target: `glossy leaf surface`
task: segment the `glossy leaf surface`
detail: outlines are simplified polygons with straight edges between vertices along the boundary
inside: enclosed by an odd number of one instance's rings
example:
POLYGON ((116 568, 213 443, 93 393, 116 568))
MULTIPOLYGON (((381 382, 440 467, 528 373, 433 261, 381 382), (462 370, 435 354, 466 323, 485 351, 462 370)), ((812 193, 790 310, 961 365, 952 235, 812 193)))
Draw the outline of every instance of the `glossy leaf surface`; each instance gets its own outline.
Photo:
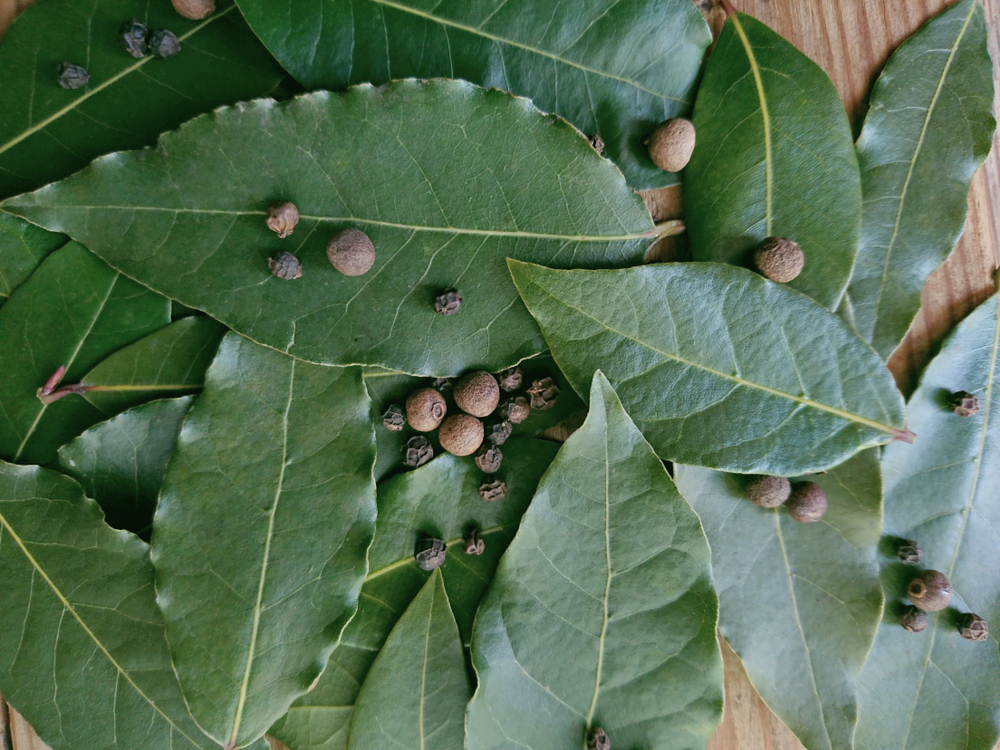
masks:
POLYGON ((377 90, 363 85, 338 96, 319 91, 280 105, 268 99, 210 113, 163 137, 158 149, 105 158, 68 180, 4 203, 4 208, 48 228, 59 226, 128 275, 182 303, 203 310, 248 338, 302 359, 323 364, 368 364, 419 375, 452 375, 474 366, 496 371, 545 349, 539 331, 518 300, 503 260, 509 256, 560 265, 609 266, 639 262, 649 240, 639 237, 653 228, 648 212, 611 163, 601 159, 572 127, 534 109, 528 101, 455 81, 402 81, 377 90), (330 236, 348 224, 364 229, 377 248, 375 266, 364 276, 344 277, 327 260, 325 249, 330 236), (264 212, 276 199, 293 199, 302 216, 294 234, 283 242, 265 227, 264 212), (282 248, 294 252, 303 264, 303 278, 285 282, 269 274, 267 258, 282 248), (464 299, 459 314, 444 316, 433 311, 434 296, 446 286, 460 289, 464 299))
POLYGON ((188 396, 180 398, 160 400, 132 408, 107 421, 95 425, 59 450, 55 468, 77 480, 89 497, 93 497, 101 507, 109 525, 135 533, 148 535, 167 464, 176 444, 182 422, 195 397, 188 396))
POLYGON ((0 197, 36 188, 84 167, 91 159, 111 151, 141 147, 153 143, 157 135, 208 109, 269 93, 281 79, 282 72, 251 32, 232 2, 220 2, 217 11, 202 21, 190 21, 178 15, 168 3, 151 3, 140 0, 48 0, 25 9, 5 35, 0 46, 0 130, 0 197), (129 55, 120 37, 122 24, 134 18, 146 23, 150 29, 169 28, 179 37, 182 52, 168 61, 149 55, 137 60, 129 55), (66 60, 85 67, 90 75, 89 85, 73 90, 60 88, 57 69, 66 60))
POLYGON ((157 600, 164 614, 174 665, 191 712, 206 732, 224 746, 241 746, 258 738, 319 675, 354 610, 367 567, 366 552, 373 536, 376 507, 373 478, 374 440, 368 402, 359 368, 330 368, 303 363, 229 333, 208 373, 204 390, 189 413, 167 470, 154 521, 152 555, 157 575, 157 600))
POLYGON ((442 576, 439 568, 431 576, 397 623, 371 668, 360 691, 352 718, 347 746, 349 750, 381 750, 388 747, 418 750, 430 746, 438 750, 464 750, 464 725, 465 709, 472 694, 458 627, 450 607, 442 576))
POLYGON ((994 572, 1000 568, 1000 543, 996 531, 1000 524, 1000 378, 998 298, 995 294, 961 323, 946 340, 939 355, 930 363, 909 403, 910 422, 922 439, 912 446, 887 446, 882 463, 885 485, 885 533, 918 542, 923 551, 922 567, 946 573, 955 591, 948 610, 929 614, 929 626, 923 633, 910 634, 897 624, 906 588, 916 569, 887 558, 883 563, 883 580, 887 601, 882 624, 860 681, 861 712, 855 744, 864 750, 933 750, 944 747, 990 750, 1000 738, 1000 649, 996 638, 1000 622, 1000 582, 994 572), (963 640, 955 628, 959 614, 974 611, 987 621, 991 633, 986 643, 963 640), (979 413, 966 419, 953 414, 946 404, 948 395, 958 388, 976 394, 980 403, 979 413))
POLYGON ((663 459, 739 472, 793 475, 835 466, 861 448, 887 442, 903 429, 903 402, 887 369, 874 352, 839 320, 807 298, 742 268, 710 263, 675 263, 609 272, 561 271, 510 261, 511 272, 524 301, 540 325, 557 363, 581 395, 595 370, 601 368, 615 387, 627 411, 663 459))
POLYGON ((920 297, 927 278, 950 254, 964 228, 968 211, 968 192, 973 173, 984 162, 992 143, 996 124, 991 114, 993 102, 993 69, 986 43, 986 28, 982 6, 974 0, 964 0, 947 9, 904 43, 889 60, 872 91, 870 108, 857 146, 864 200, 864 215, 858 258, 840 314, 887 360, 903 338, 920 306, 920 297))
POLYGON ((504 457, 501 474, 510 491, 504 499, 485 503, 477 494, 483 475, 471 459, 443 454, 421 468, 387 479, 378 488, 378 526, 369 557, 370 571, 361 592, 358 614, 349 624, 316 688, 298 700, 269 733, 293 750, 343 750, 355 700, 369 670, 395 624, 428 577, 417 565, 413 557, 418 539, 428 534, 448 541, 447 559, 441 568, 447 593, 465 645, 470 641, 474 617, 481 598, 541 478, 557 452, 557 443, 513 438, 503 445, 504 457), (482 556, 464 555, 460 542, 472 526, 480 529, 486 546, 482 556))
POLYGON ((77 243, 72 242, 50 255, 0 310, 0 368, 4 381, 0 394, 0 457, 22 463, 46 463, 54 459, 57 448, 103 418, 101 412, 82 399, 70 397, 45 405, 35 395, 60 366, 67 366, 64 382, 71 383, 116 350, 169 323, 169 301, 116 272, 77 243))
POLYGON ((625 412, 607 379, 599 371, 594 377, 588 417, 582 428, 567 440, 543 480, 480 606, 474 627, 472 652, 479 685, 467 712, 467 749, 503 748, 578 750, 591 727, 603 727, 613 747, 659 749, 703 748, 722 714, 722 664, 715 632, 719 604, 712 584, 709 549, 697 516, 677 490, 660 461, 625 412))
POLYGON ((45 256, 66 242, 65 236, 45 231, 11 215, 0 213, 0 306, 7 301, 13 291, 31 275, 45 256))
POLYGON ((252 27, 289 72, 309 88, 339 89, 366 81, 377 85, 399 78, 458 78, 528 97, 542 110, 559 114, 589 136, 599 134, 605 144, 605 155, 616 162, 635 189, 675 185, 678 177, 655 168, 643 142, 662 120, 689 113, 704 51, 711 41, 710 30, 696 9, 687 0, 588 0, 555 7, 544 0, 518 0, 501 4, 448 0, 432 3, 425 0, 314 0, 276 4, 270 0, 240 0, 240 6, 252 27))
POLYGON ((882 605, 876 549, 881 521, 881 484, 877 450, 866 450, 825 475, 804 477, 823 486, 830 506, 820 522, 805 524, 793 520, 783 508, 764 510, 747 501, 741 476, 677 465, 675 472, 678 487, 699 514, 712 550, 712 570, 720 601, 719 630, 741 658, 751 680, 765 702, 810 750, 846 750, 851 748, 859 707, 856 679, 875 636, 882 605))
POLYGON ((819 67, 769 28, 751 17, 738 13, 730 17, 707 64, 692 117, 697 133, 697 145, 685 173, 686 220, 693 258, 753 267, 752 251, 767 236, 789 237, 800 245, 806 258, 803 271, 790 285, 830 309, 836 309, 847 285, 856 256, 861 222, 861 190, 857 159, 846 113, 833 83, 819 67))

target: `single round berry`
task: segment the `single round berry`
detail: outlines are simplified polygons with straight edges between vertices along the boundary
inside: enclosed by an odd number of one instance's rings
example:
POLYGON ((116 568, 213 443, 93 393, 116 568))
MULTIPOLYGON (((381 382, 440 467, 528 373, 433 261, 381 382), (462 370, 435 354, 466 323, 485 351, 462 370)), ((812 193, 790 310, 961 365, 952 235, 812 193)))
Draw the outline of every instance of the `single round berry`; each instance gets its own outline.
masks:
POLYGON ((909 606, 902 614, 899 621, 901 626, 909 632, 916 633, 924 631, 928 626, 928 617, 926 613, 914 606, 909 606))
POLYGON ((948 400, 949 405, 954 413, 961 417, 969 417, 978 413, 980 408, 979 400, 974 394, 964 391, 959 391, 952 394, 948 400))
POLYGON ((375 262, 375 248, 368 236, 362 231, 352 228, 347 228, 335 234, 330 240, 327 246, 327 256, 331 263, 340 273, 351 277, 363 275, 369 271, 375 262))
POLYGON ((269 229, 277 234, 279 238, 285 238, 291 235, 299 220, 299 213, 297 208, 294 203, 285 201, 270 206, 266 214, 266 224, 269 229))
POLYGON ((65 89, 75 89, 83 87, 89 82, 90 76, 86 69, 81 66, 67 62, 63 62, 58 69, 58 81, 60 86, 65 89))
POLYGON ((648 147, 650 158, 657 167, 668 172, 677 172, 683 169, 688 163, 695 147, 696 137, 695 129, 691 121, 681 118, 675 118, 662 123, 649 138, 648 147))
POLYGON ((780 283, 786 283, 795 279, 801 272, 804 266, 804 255, 800 247, 791 239, 776 237, 767 237, 754 252, 754 263, 761 274, 773 281, 780 283))
POLYGON ((457 313, 461 306, 462 302, 462 297, 461 292, 453 288, 445 288, 435 297, 434 308, 437 313, 447 316, 457 313))
POLYGON ((947 576, 937 570, 925 570, 912 579, 907 588, 907 594, 911 602, 920 609, 926 611, 939 611, 947 608, 952 596, 952 585, 947 576))
POLYGON ((485 417, 489 415, 496 409, 499 402, 500 390, 495 377, 486 371, 476 371, 463 376, 454 386, 454 399, 456 404, 462 411, 477 417, 485 417))
POLYGON ((527 419, 530 414, 531 409, 527 397, 519 396, 505 402, 499 409, 499 415, 513 424, 519 424, 527 419))
POLYGON ((789 498, 791 491, 791 484, 787 478, 763 475, 759 475, 751 479, 747 484, 745 489, 747 497, 752 503, 762 508, 775 508, 785 503, 789 498))
POLYGON ((966 613, 960 617, 958 623, 961 636, 967 640, 978 641, 982 642, 988 640, 988 626, 985 620, 975 613, 966 613))
POLYGON ((792 486, 790 496, 785 505, 789 514, 794 520, 804 523, 809 523, 819 521, 827 510, 828 504, 826 493, 819 485, 813 482, 799 482, 792 486))
POLYGON ((169 59, 177 55, 181 49, 179 40, 175 34, 168 30, 157 30, 153 35, 149 44, 149 49, 153 54, 162 59, 169 59))
POLYGON ((172 0, 172 4, 177 12, 184 17, 193 20, 200 20, 206 17, 215 10, 215 0, 172 0))
POLYGON ((429 387, 419 389, 410 394, 406 401, 405 409, 407 421, 412 428, 420 432, 428 432, 439 427, 446 416, 447 410, 446 401, 439 391, 429 387))
POLYGON ((439 429, 438 437, 443 449, 456 456, 464 456, 471 455, 477 451, 482 444, 484 437, 484 430, 482 422, 469 414, 455 414, 446 418, 439 429))

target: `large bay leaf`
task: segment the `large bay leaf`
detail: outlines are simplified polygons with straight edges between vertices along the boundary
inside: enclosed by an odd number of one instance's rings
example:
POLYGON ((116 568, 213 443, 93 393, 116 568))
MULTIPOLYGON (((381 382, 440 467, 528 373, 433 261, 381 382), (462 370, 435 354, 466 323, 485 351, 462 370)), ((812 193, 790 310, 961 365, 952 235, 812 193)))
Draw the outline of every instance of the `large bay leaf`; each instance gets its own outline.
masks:
POLYGON ((67 398, 45 405, 35 395, 60 366, 67 366, 64 382, 73 382, 117 349, 169 323, 170 302, 115 271, 73 241, 46 258, 35 272, 0 310, 0 371, 4 380, 0 393, 0 458, 26 463, 46 463, 54 459, 57 448, 102 418, 101 412, 81 398, 67 398))
POLYGON ((153 142, 158 134, 210 108, 269 93, 283 77, 280 69, 254 37, 232 2, 221 1, 217 11, 202 21, 189 21, 178 15, 168 3, 139 0, 46 0, 26 9, 6 33, 0 46, 0 129, 0 197, 45 185, 82 167, 98 155, 125 148, 137 148, 153 142), (128 55, 120 37, 122 24, 134 18, 149 24, 150 29, 167 28, 177 33, 182 50, 175 58, 165 61, 150 55, 138 60, 128 55), (86 67, 91 77, 87 87, 67 91, 58 84, 58 67, 66 60, 86 67))
POLYGON ((922 437, 914 446, 889 445, 883 454, 885 533, 917 542, 923 550, 922 567, 943 571, 951 579, 955 593, 948 610, 929 614, 929 628, 920 634, 907 633, 898 623, 906 588, 916 569, 887 559, 882 570, 887 601, 883 621, 860 680, 860 712, 856 745, 865 750, 937 750, 943 748, 990 750, 1000 738, 1000 649, 996 638, 1000 625, 1000 539, 1000 402, 1000 326, 996 294, 956 327, 927 369, 909 403, 910 422, 922 437), (991 633, 986 643, 963 640, 956 629, 957 616, 972 611, 987 620, 991 633), (956 415, 945 405, 947 396, 958 389, 977 394, 981 407, 978 414, 964 419, 956 415))
POLYGON ((248 22, 288 71, 309 88, 339 89, 361 82, 382 84, 397 78, 459 78, 531 98, 540 109, 562 115, 587 135, 599 134, 605 144, 605 155, 614 160, 637 190, 675 184, 678 178, 653 166, 643 142, 662 120, 689 113, 694 87, 711 33, 701 15, 688 0, 590 0, 555 6, 545 0, 470 3, 465 0, 312 0, 306 3, 288 0, 279 7, 271 0, 238 0, 248 22))
POLYGON ((358 611, 344 633, 315 689, 299 699, 269 732, 292 750, 343 750, 346 746, 347 731, 358 691, 389 633, 428 577, 413 560, 416 544, 423 535, 433 535, 448 542, 448 553, 441 571, 464 645, 470 642, 474 617, 481 598, 534 493, 539 480, 557 453, 558 445, 547 441, 512 438, 504 444, 501 476, 509 488, 504 499, 485 503, 477 493, 484 476, 471 459, 443 454, 421 468, 390 478, 378 486, 378 526, 369 555, 370 571, 361 592, 358 611), (464 555, 460 543, 471 527, 479 529, 487 547, 481 556, 464 555))
POLYGON ((590 412, 582 428, 566 441, 542 482, 480 606, 474 627, 472 653, 479 684, 467 714, 467 749, 534 748, 541 750, 579 750, 590 728, 603 727, 613 747, 658 749, 703 748, 722 714, 722 663, 715 631, 719 606, 712 583, 709 549, 698 518, 676 488, 655 453, 626 414, 607 379, 597 371, 590 396, 590 412))
POLYGON ((877 355, 838 319, 802 295, 742 268, 710 263, 668 264, 616 271, 559 271, 511 260, 510 269, 522 297, 540 325, 555 358, 577 392, 583 394, 594 371, 600 367, 614 385, 627 411, 663 459, 733 471, 791 475, 830 468, 861 449, 904 436, 903 403, 891 376, 877 355))
POLYGON ((793 520, 783 508, 764 510, 746 500, 741 476, 678 465, 674 471, 678 487, 700 516, 712 550, 712 570, 720 601, 719 629, 741 659, 753 684, 772 711, 797 735, 809 750, 850 750, 859 708, 856 679, 878 629, 882 600, 876 553, 881 521, 881 483, 878 450, 866 450, 825 475, 806 477, 822 485, 830 505, 821 522, 805 524, 793 520))
POLYGON ((347 744, 348 750, 382 750, 387 747, 420 750, 430 745, 437 750, 464 750, 464 722, 465 710, 472 693, 458 628, 448 601, 441 570, 437 568, 398 621, 371 668, 359 693, 351 722, 347 744))
POLYGON ((45 231, 11 215, 0 213, 0 307, 8 299, 13 291, 31 275, 45 256, 66 242, 65 236, 45 231))
POLYGON ((962 0, 932 20, 894 52, 874 86, 868 115, 857 145, 864 200, 864 214, 858 258, 840 314, 886 359, 901 341, 916 314, 926 279, 948 256, 963 231, 968 213, 967 197, 971 178, 990 150, 995 129, 993 115, 993 69, 987 48, 983 9, 976 0, 962 0))
POLYGON ((368 399, 359 368, 333 368, 303 363, 229 333, 207 374, 205 389, 189 412, 167 470, 154 520, 152 554, 157 576, 157 600, 164 615, 175 668, 192 715, 209 735, 230 749, 257 739, 320 674, 343 629, 356 610, 358 594, 367 569, 366 553, 374 530, 376 507, 372 470, 375 446, 368 399))
POLYGON ((124 273, 182 303, 203 310, 253 340, 305 360, 325 364, 369 364, 420 375, 452 375, 474 366, 496 371, 545 349, 542 337, 518 298, 503 262, 507 256, 566 266, 611 266, 640 262, 653 223, 641 200, 570 125, 537 111, 528 101, 455 81, 403 81, 378 89, 360 85, 339 96, 321 92, 280 104, 266 100, 212 112, 163 137, 157 149, 107 157, 67 180, 3 203, 3 208, 48 228, 60 227, 124 273), (365 276, 344 277, 328 263, 324 247, 332 234, 349 224, 367 231, 377 250, 375 265, 365 276), (280 242, 264 225, 264 210, 279 197, 295 201, 303 217, 291 238, 280 242), (271 276, 266 260, 282 248, 296 253, 303 264, 303 277, 290 283, 271 276), (461 289, 464 301, 458 314, 446 317, 434 312, 433 298, 444 286, 461 289))
POLYGON ((752 17, 737 13, 730 16, 707 65, 694 110, 697 144, 685 174, 685 211, 693 259, 751 265, 753 249, 767 236, 784 236, 797 241, 806 256, 802 275, 788 284, 830 309, 836 309, 843 295, 856 257, 862 216, 860 176, 851 132, 843 105, 832 82, 820 68, 780 36, 752 17))

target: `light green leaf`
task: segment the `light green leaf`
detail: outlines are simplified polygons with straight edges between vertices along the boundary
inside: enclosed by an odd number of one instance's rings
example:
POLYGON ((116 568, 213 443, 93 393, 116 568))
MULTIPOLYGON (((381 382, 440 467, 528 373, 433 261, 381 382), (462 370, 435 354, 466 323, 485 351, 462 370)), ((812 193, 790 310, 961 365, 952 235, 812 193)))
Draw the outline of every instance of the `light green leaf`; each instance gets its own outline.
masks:
POLYGON ((731 14, 708 62, 692 118, 697 132, 697 145, 685 173, 685 217, 693 258, 752 266, 752 252, 766 236, 785 236, 797 242, 805 254, 805 266, 799 277, 788 284, 830 309, 836 309, 842 298, 856 258, 862 213, 859 169, 846 113, 833 83, 817 65, 765 25, 745 14, 731 14))
POLYGON ((12 292, 31 275, 45 256, 66 242, 66 237, 59 234, 47 232, 11 215, 0 213, 0 307, 9 298, 12 292))
POLYGON ((164 614, 174 665, 191 713, 206 732, 227 748, 245 745, 259 737, 320 674, 343 629, 356 610, 358 594, 367 569, 366 553, 374 530, 376 507, 372 472, 375 445, 368 398, 358 368, 329 368, 300 362, 229 333, 206 377, 205 389, 189 413, 165 476, 154 521, 152 551, 157 578, 157 600, 164 614))
POLYGON ((742 660, 751 681, 769 707, 810 750, 850 750, 859 708, 856 679, 878 629, 882 600, 876 553, 881 522, 881 485, 878 450, 872 449, 861 453, 825 475, 807 477, 823 486, 830 505, 821 522, 803 524, 793 520, 783 508, 764 510, 746 500, 741 476, 683 466, 674 467, 677 486, 699 514, 712 550, 712 570, 720 601, 719 629, 742 660))
POLYGON ((427 745, 439 750, 464 750, 464 711, 472 693, 457 624, 450 608, 441 570, 437 568, 397 623, 371 668, 358 696, 347 744, 348 750, 382 750, 388 747, 412 750, 423 750, 427 745))
POLYGON ((510 260, 511 273, 523 299, 541 327, 557 363, 581 395, 595 370, 601 367, 615 387, 628 413, 663 459, 738 472, 794 475, 832 467, 862 448, 909 436, 903 430, 903 402, 887 369, 871 349, 834 316, 805 297, 744 269, 711 263, 677 263, 608 272, 558 271, 510 260))
POLYGON ((57 448, 103 418, 100 411, 80 398, 67 398, 45 405, 35 395, 60 366, 67 367, 63 381, 71 383, 116 350, 169 323, 170 302, 115 271, 73 241, 46 258, 39 267, 0 310, 0 371, 3 375, 3 387, 0 391, 0 457, 16 462, 44 464, 54 459, 57 448))
POLYGON ((613 747, 655 750, 703 748, 722 715, 722 663, 715 631, 719 605, 712 584, 708 546, 698 518, 677 490, 657 456, 628 417, 607 380, 599 371, 594 377, 588 417, 582 428, 567 440, 543 480, 481 604, 474 627, 472 652, 479 685, 467 713, 467 749, 530 748, 541 750, 580 750, 590 729, 603 727, 613 747))
POLYGON ((640 262, 653 226, 647 210, 611 163, 604 161, 570 125, 537 111, 528 101, 455 81, 401 81, 377 90, 363 85, 338 96, 319 91, 280 105, 268 99, 210 113, 163 137, 157 150, 106 157, 68 180, 4 203, 3 208, 48 228, 59 226, 124 273, 180 302, 205 311, 248 338, 301 359, 322 364, 368 364, 420 375, 453 375, 473 367, 497 371, 545 349, 540 333, 518 298, 503 262, 509 256, 559 265, 610 266, 640 262), (343 277, 330 264, 324 251, 329 237, 347 224, 364 229, 377 247, 375 266, 363 277, 343 277), (279 197, 296 201, 302 218, 291 238, 281 242, 264 224, 266 208, 279 197), (282 248, 296 253, 303 265, 303 278, 286 282, 271 276, 266 259, 282 248), (433 298, 445 286, 463 291, 463 305, 455 316, 435 313, 433 298))
POLYGON ((175 447, 182 423, 194 397, 186 397, 154 401, 128 410, 107 421, 95 425, 59 450, 55 468, 77 480, 87 494, 98 501, 110 526, 148 535, 168 460, 175 447))
POLYGON ((922 438, 915 446, 887 446, 882 461, 885 486, 885 530, 888 535, 916 541, 924 551, 921 567, 943 571, 953 583, 954 594, 949 609, 929 615, 929 628, 920 634, 907 633, 898 623, 906 588, 917 568, 886 559, 882 571, 887 600, 883 621, 860 680, 860 714, 856 745, 864 750, 937 750, 941 748, 991 750, 1000 738, 1000 648, 996 639, 1000 624, 1000 544, 997 534, 1000 522, 1000 420, 997 396, 1000 391, 1000 323, 998 319, 998 297, 994 294, 952 332, 928 367, 909 403, 910 422, 922 438), (959 614, 974 611, 986 620, 991 632, 986 643, 961 639, 955 624, 959 614), (945 399, 956 390, 966 390, 979 397, 980 413, 964 419, 952 413, 945 399))
POLYGON ((150 145, 160 133, 214 107, 270 93, 282 78, 282 71, 254 37, 232 2, 221 1, 216 11, 203 21, 190 21, 178 15, 168 3, 137 0, 47 0, 27 8, 6 33, 0 46, 0 129, 0 197, 36 188, 72 173, 103 153, 150 145), (180 38, 181 51, 174 59, 162 60, 150 54, 140 60, 129 56, 120 37, 122 24, 136 17, 153 29, 168 28, 180 38), (68 91, 58 84, 58 68, 65 60, 84 66, 91 76, 88 86, 68 91))
POLYGON ((891 57, 873 88, 870 107, 857 147, 864 200, 864 215, 858 258, 840 313, 886 360, 902 340, 920 306, 920 297, 927 278, 949 255, 966 225, 969 186, 974 172, 984 161, 994 140, 995 122, 991 114, 994 99, 993 70, 986 43, 986 28, 981 5, 975 0, 963 0, 944 11, 908 40, 891 57))
POLYGON ((298 700, 269 733, 293 750, 345 750, 347 730, 359 689, 394 625, 428 577, 414 562, 415 546, 423 534, 436 535, 448 543, 447 557, 441 569, 452 608, 457 620, 463 644, 469 644, 476 609, 498 563, 513 535, 540 479, 558 450, 557 443, 513 438, 503 445, 504 459, 500 474, 509 488, 504 499, 485 503, 477 493, 484 476, 471 459, 443 454, 421 468, 387 479, 378 488, 378 527, 369 555, 370 571, 361 592, 358 613, 347 628, 316 688, 298 700), (461 548, 462 539, 472 526, 481 530, 486 547, 481 556, 465 555, 461 548))
POLYGON ((238 0, 251 26, 288 71, 307 87, 337 89, 363 82, 378 84, 401 78, 458 78, 531 98, 540 109, 562 115, 588 136, 599 133, 605 144, 605 155, 614 160, 637 190, 676 184, 678 176, 658 170, 650 160, 643 142, 662 120, 689 113, 704 51, 712 40, 708 26, 689 0, 590 0, 554 6, 544 0, 474 3, 457 0, 312 0, 308 3, 289 0, 279 7, 272 0, 238 0))
POLYGON ((112 529, 103 522, 101 510, 72 479, 46 469, 0 463, 0 642, 0 687, 6 700, 28 721, 52 750, 135 750, 139 748, 217 748, 190 719, 171 665, 162 618, 155 602, 153 574, 147 546, 132 534, 112 529))

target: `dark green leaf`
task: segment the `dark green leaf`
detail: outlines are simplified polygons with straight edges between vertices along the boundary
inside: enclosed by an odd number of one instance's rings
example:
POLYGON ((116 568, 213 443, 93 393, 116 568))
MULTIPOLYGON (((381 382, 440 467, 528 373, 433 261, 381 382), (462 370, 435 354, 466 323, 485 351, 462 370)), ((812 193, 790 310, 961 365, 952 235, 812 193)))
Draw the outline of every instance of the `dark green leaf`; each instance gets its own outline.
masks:
POLYGON ((31 275, 45 256, 66 242, 66 236, 45 231, 11 215, 0 213, 0 307, 9 298, 12 292, 31 275))
POLYGON ((626 414, 607 379, 597 371, 590 396, 590 413, 582 428, 566 441, 542 482, 487 591, 476 618, 471 651, 480 684, 467 712, 467 750, 491 748, 530 748, 540 750, 580 750, 591 727, 603 727, 613 747, 658 750, 703 747, 722 716, 722 663, 715 631, 719 606, 712 583, 709 548, 698 519, 668 476, 663 465, 626 414))
POLYGON ((764 510, 746 500, 741 476, 682 466, 675 467, 676 484, 700 516, 712 550, 712 570, 720 601, 719 629, 742 660, 752 682, 770 709, 812 750, 850 750, 860 702, 856 693, 856 679, 876 634, 882 603, 876 555, 881 519, 881 483, 878 451, 873 449, 861 453, 825 475, 805 477, 820 484, 826 492, 830 506, 820 522, 803 524, 793 520, 783 508, 764 510))
POLYGON ((909 403, 910 422, 921 438, 914 446, 889 445, 883 455, 885 531, 892 536, 916 541, 923 550, 922 568, 940 570, 952 580, 954 595, 948 610, 930 614, 926 631, 912 635, 897 624, 908 583, 918 569, 887 558, 883 566, 883 582, 887 600, 883 621, 860 680, 860 713, 856 741, 863 750, 937 750, 941 748, 991 750, 1000 738, 1000 648, 996 639, 1000 624, 1000 537, 1000 409, 996 400, 1000 387, 1000 323, 998 319, 998 298, 995 294, 956 328, 927 369, 909 403), (986 620, 992 633, 986 643, 963 640, 956 629, 958 615, 974 611, 986 620), (964 419, 950 412, 945 399, 956 390, 965 390, 979 397, 980 413, 964 419))
POLYGON ((870 109, 857 145, 864 199, 864 215, 858 259, 840 313, 886 360, 901 341, 916 314, 926 279, 948 256, 963 231, 968 213, 967 197, 973 173, 982 164, 992 144, 996 124, 991 114, 993 103, 993 69, 986 43, 986 28, 981 5, 974 0, 962 0, 934 19, 895 51, 872 90, 870 109))
POLYGON ((272 0, 240 0, 239 4, 253 28, 288 71, 309 88, 341 89, 356 83, 382 84, 398 78, 459 78, 531 98, 540 109, 562 115, 588 136, 599 134, 605 144, 605 155, 614 160, 637 190, 676 184, 676 176, 658 170, 649 159, 643 142, 663 119, 688 114, 704 51, 712 39, 707 25, 689 0, 591 0, 555 6, 543 0, 522 0, 512 3, 469 3, 462 0, 445 0, 433 4, 417 0, 317 0, 276 5, 272 0))
POLYGON ((862 213, 859 169, 846 113, 833 83, 817 65, 770 29, 751 17, 737 13, 730 17, 707 64, 693 116, 698 142, 685 175, 686 220, 693 258, 752 266, 752 252, 766 236, 788 237, 799 244, 805 255, 805 269, 790 285, 830 309, 836 309, 844 293, 856 258, 862 213))
POLYGON ((157 150, 108 157, 68 180, 2 204, 5 208, 45 227, 62 227, 120 270, 174 299, 203 310, 253 340, 305 360, 325 364, 369 364, 419 375, 452 375, 475 366, 495 371, 544 350, 542 337, 518 298, 503 262, 509 256, 564 266, 614 266, 641 261, 652 222, 641 200, 572 127, 534 109, 527 101, 455 81, 402 81, 377 90, 364 85, 337 96, 320 91, 280 105, 268 99, 210 113, 163 137, 157 150), (328 262, 324 247, 332 234, 347 224, 363 227, 378 249, 374 268, 362 277, 343 277, 328 262), (295 201, 303 217, 291 238, 282 242, 265 227, 264 211, 278 197, 295 201), (267 258, 283 248, 296 253, 303 265, 303 278, 285 282, 269 274, 267 258), (464 301, 458 314, 444 317, 434 311, 433 298, 444 286, 461 289, 464 301))
POLYGON ((217 11, 203 21, 189 21, 178 15, 168 3, 137 0, 46 0, 26 9, 7 32, 0 47, 0 141, 0 196, 7 196, 51 182, 85 166, 94 157, 113 151, 150 145, 158 134, 216 106, 268 94, 281 79, 281 71, 247 27, 232 2, 221 2, 217 11), (162 60, 150 55, 138 60, 127 54, 120 37, 121 25, 135 17, 152 29, 168 27, 180 38, 182 50, 174 59, 162 60), (91 75, 89 86, 65 91, 58 83, 58 68, 65 60, 84 66, 91 75))
POLYGON ((319 675, 353 612, 367 567, 366 554, 374 529, 376 506, 372 470, 375 446, 368 399, 359 368, 331 368, 303 363, 229 333, 207 374, 205 388, 187 417, 165 477, 154 521, 152 555, 156 569, 158 602, 165 617, 174 666, 192 714, 204 730, 225 747, 241 746, 258 738, 319 675))
POLYGON ((116 350, 169 323, 169 301, 116 272, 77 243, 72 242, 50 255, 0 310, 0 371, 3 375, 3 387, 0 391, 0 457, 22 463, 46 463, 54 459, 57 448, 103 418, 101 412, 82 399, 70 397, 45 405, 35 395, 60 366, 67 366, 64 382, 74 383, 89 369, 116 350))
POLYGON ((860 449, 903 437, 903 403, 891 375, 874 352, 839 320, 808 299, 745 269, 710 263, 668 264, 616 271, 560 271, 511 260, 511 272, 525 302, 538 321, 555 358, 577 392, 583 394, 595 369, 603 368, 629 413, 663 459, 740 472, 792 475, 825 469, 841 462, 860 449))

